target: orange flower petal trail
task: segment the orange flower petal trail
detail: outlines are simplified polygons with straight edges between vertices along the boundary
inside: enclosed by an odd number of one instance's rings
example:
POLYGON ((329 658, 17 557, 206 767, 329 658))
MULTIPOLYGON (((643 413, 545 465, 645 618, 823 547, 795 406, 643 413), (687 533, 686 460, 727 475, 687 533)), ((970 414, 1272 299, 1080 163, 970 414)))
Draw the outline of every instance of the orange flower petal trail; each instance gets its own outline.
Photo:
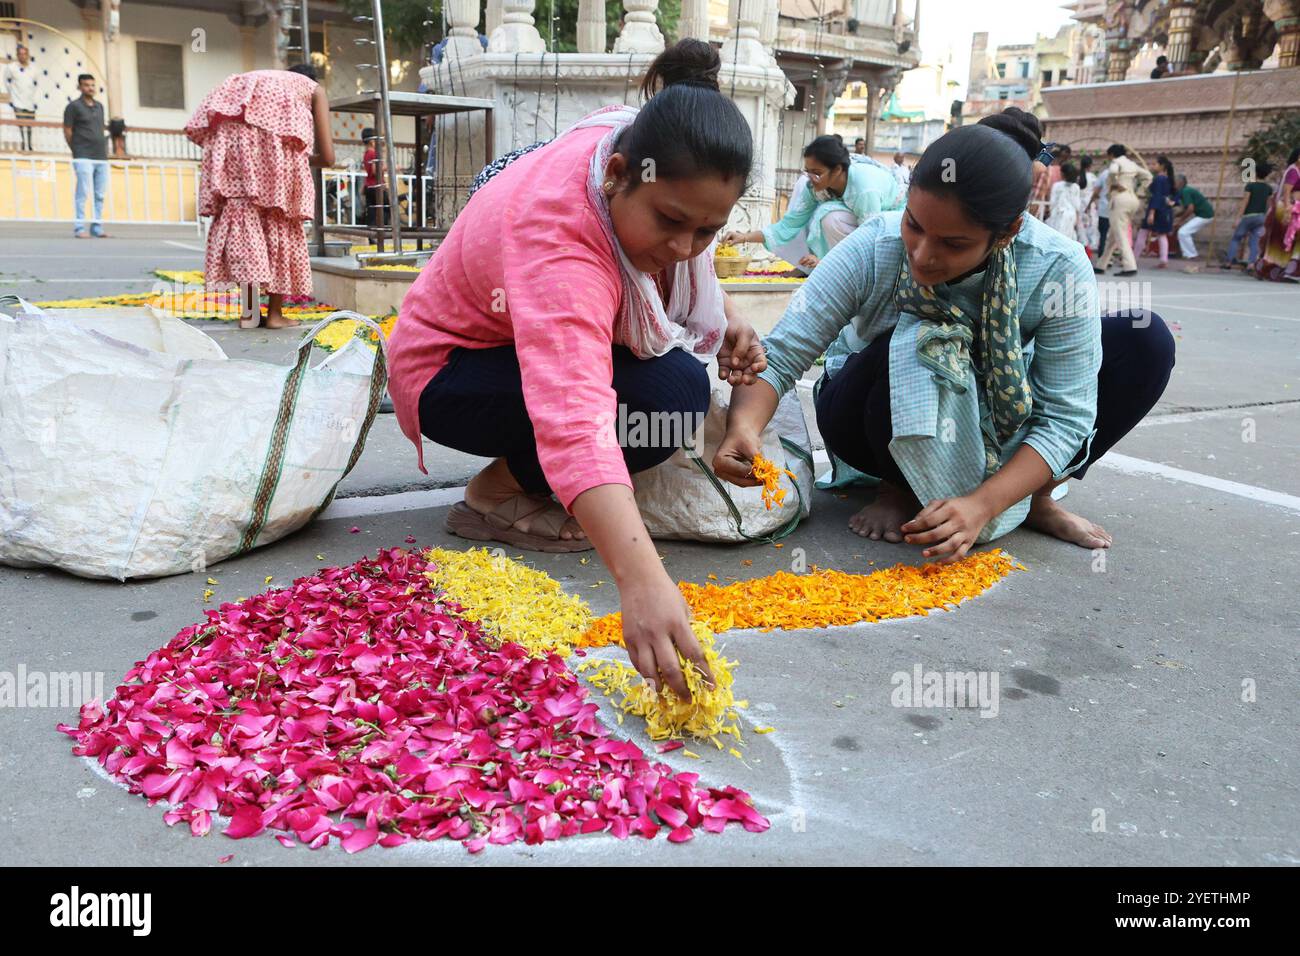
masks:
MULTIPOLYGON (((864 575, 819 568, 801 575, 782 571, 765 577, 739 581, 723 586, 679 582, 679 587, 696 619, 717 634, 733 628, 778 629, 807 629, 929 614, 932 610, 947 610, 979 594, 1013 571, 1025 569, 1000 548, 971 555, 954 564, 899 565, 864 575)), ((583 646, 596 647, 622 642, 621 614, 613 613, 597 619, 578 642, 583 646)))
POLYGON ((751 470, 753 477, 762 482, 762 499, 767 509, 771 509, 774 503, 782 508, 787 491, 779 487, 782 474, 787 475, 793 482, 797 477, 787 469, 783 469, 761 455, 755 454, 751 470))

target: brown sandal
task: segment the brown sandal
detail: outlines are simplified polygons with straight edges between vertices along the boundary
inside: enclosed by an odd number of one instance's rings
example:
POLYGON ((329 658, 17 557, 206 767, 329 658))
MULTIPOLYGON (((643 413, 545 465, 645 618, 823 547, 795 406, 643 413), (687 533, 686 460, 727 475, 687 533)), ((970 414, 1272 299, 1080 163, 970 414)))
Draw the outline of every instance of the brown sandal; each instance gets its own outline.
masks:
POLYGON ((537 497, 520 494, 504 501, 486 515, 476 511, 463 501, 453 506, 448 513, 445 524, 446 531, 454 535, 476 541, 496 541, 526 550, 553 553, 565 553, 592 550, 595 546, 587 539, 564 539, 559 536, 569 515, 555 502, 537 497), (533 527, 543 533, 523 532, 514 527, 523 519, 535 516, 533 527))

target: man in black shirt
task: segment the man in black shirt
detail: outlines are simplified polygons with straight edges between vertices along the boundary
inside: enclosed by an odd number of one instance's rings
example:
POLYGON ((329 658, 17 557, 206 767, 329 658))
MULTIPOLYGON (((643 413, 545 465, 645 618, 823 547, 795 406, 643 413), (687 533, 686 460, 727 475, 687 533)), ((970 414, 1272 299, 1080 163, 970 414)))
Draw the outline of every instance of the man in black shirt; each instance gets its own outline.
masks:
POLYGON ((91 74, 81 74, 78 78, 79 98, 70 101, 65 109, 63 120, 64 137, 72 152, 76 183, 74 201, 74 237, 87 238, 86 226, 83 211, 88 195, 93 192, 93 218, 91 224, 90 235, 97 238, 106 236, 102 226, 102 210, 108 179, 107 149, 105 135, 105 112, 103 106, 94 98, 95 80, 91 74))
POLYGON ((1168 64, 1168 60, 1167 56, 1162 55, 1158 57, 1156 66, 1151 72, 1150 79, 1154 80, 1164 78, 1170 71, 1168 64))

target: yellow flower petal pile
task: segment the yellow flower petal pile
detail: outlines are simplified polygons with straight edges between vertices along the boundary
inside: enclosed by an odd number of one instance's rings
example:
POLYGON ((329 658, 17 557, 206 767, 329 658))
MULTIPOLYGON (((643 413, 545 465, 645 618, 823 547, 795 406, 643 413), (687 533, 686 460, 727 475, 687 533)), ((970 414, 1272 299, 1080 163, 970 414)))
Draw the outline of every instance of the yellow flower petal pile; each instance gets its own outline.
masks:
POLYGON ((436 548, 426 551, 426 558, 438 568, 428 574, 429 579, 452 600, 461 605, 469 616, 482 622, 486 632, 498 641, 519 643, 533 656, 544 656, 552 652, 567 657, 589 627, 593 615, 585 601, 567 594, 558 582, 544 572, 482 548, 458 551, 436 548))
MULTIPOLYGON (((804 574, 783 572, 721 586, 680 582, 678 586, 696 619, 718 634, 734 628, 778 629, 808 629, 928 614, 931 610, 947 610, 979 594, 1014 570, 1025 569, 1000 549, 974 554, 952 564, 899 565, 864 575, 818 568, 804 574)), ((597 619, 581 640, 582 646, 597 647, 622 642, 621 615, 614 613, 597 619)))
POLYGON ((727 244, 720 244, 715 251, 715 257, 732 258, 739 257, 740 253, 736 246, 727 244))
POLYGON ((711 742, 720 750, 725 749, 721 737, 727 735, 743 742, 736 711, 743 703, 735 700, 732 688, 735 662, 724 658, 715 647, 714 636, 704 624, 693 621, 692 626, 716 682, 711 689, 699 671, 678 655, 692 696, 691 702, 682 701, 667 685, 659 694, 628 664, 621 661, 585 660, 575 668, 608 697, 617 697, 617 703, 624 713, 645 719, 647 732, 652 740, 676 739, 686 735, 711 742))
POLYGON ((792 277, 772 276, 757 274, 746 274, 741 276, 729 277, 721 277, 718 281, 724 283, 756 283, 776 285, 784 284, 789 285, 801 284, 806 280, 801 277, 792 277))

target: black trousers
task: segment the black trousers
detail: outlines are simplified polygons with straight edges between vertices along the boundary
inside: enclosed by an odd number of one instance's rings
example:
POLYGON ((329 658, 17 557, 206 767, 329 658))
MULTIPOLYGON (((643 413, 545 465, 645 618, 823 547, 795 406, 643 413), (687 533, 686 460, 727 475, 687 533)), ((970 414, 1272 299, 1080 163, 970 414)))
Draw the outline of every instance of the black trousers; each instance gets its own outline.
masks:
POLYGON ((1105 246, 1110 226, 1110 221, 1109 217, 1099 217, 1098 221, 1099 229, 1099 248, 1094 251, 1098 257, 1105 246))
MULTIPOLYGON (((504 458, 514 479, 530 494, 552 493, 539 462, 533 425, 525 406, 519 365, 514 345, 482 349, 455 348, 446 366, 429 381, 419 399, 421 433, 436 443, 479 457, 504 458)), ((678 447, 661 440, 637 441, 635 422, 663 412, 669 415, 653 421, 676 421, 681 427, 656 432, 661 439, 666 432, 687 441, 702 422, 709 405, 710 386, 705 366, 696 358, 678 348, 656 358, 638 359, 627 347, 613 347, 613 384, 619 408, 615 428, 629 473, 637 473, 666 461, 678 447), (631 436, 633 448, 621 443, 631 436)))
MULTIPOLYGON (((1098 374, 1096 432, 1085 460, 1072 477, 1082 478, 1090 466, 1125 435, 1151 410, 1166 388, 1175 360, 1175 342, 1163 320, 1156 313, 1126 312, 1101 317, 1102 360, 1098 374)), ((863 350, 853 355, 819 390, 816 406, 817 423, 828 450, 852 467, 902 488, 909 486, 888 449, 892 436, 889 371, 889 334, 882 334, 863 350)), ((1071 464, 1077 464, 1085 458, 1082 448, 1071 464)))

